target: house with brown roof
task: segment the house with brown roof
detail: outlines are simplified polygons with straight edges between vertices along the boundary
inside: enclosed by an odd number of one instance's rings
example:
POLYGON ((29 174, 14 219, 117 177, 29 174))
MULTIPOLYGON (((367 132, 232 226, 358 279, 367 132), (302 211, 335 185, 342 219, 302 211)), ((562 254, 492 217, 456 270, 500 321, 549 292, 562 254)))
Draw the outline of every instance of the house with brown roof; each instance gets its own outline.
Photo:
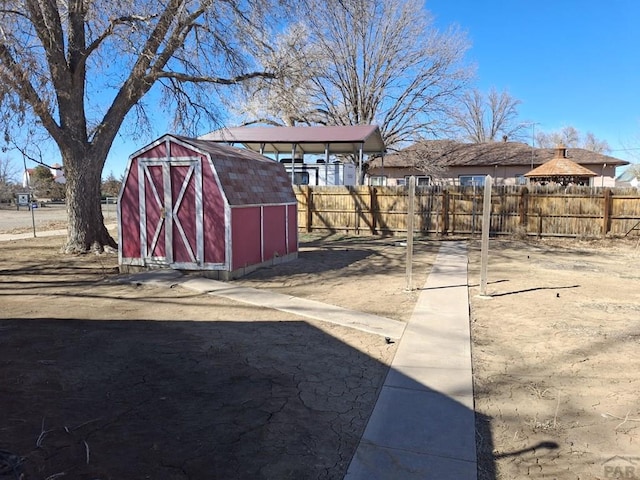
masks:
MULTIPOLYGON (((534 148, 524 143, 515 142, 462 143, 448 140, 422 141, 398 152, 372 158, 368 164, 365 183, 371 185, 405 185, 409 176, 417 176, 417 185, 458 185, 465 186, 482 185, 486 176, 491 174, 495 185, 524 185, 530 182, 526 174, 552 160, 556 157, 557 149, 534 148)), ((590 186, 615 187, 616 167, 628 165, 627 161, 579 148, 563 148, 562 157, 589 171, 589 175, 584 174, 590 186)))

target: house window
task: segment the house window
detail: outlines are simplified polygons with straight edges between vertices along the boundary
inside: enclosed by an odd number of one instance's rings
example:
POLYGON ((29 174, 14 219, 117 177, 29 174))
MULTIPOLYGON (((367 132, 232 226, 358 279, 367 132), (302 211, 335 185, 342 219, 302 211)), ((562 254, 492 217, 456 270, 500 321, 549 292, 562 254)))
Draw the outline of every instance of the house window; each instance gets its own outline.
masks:
POLYGON ((294 172, 294 182, 292 182, 296 185, 309 185, 309 173, 307 172, 294 172))
POLYGON ((463 175, 459 176, 459 186, 484 186, 485 176, 479 175, 463 175))
POLYGON ((369 179, 369 184, 372 186, 386 186, 387 182, 387 177, 385 176, 371 176, 369 179))
MULTIPOLYGON (((427 186, 431 184, 430 180, 431 180, 429 176, 416 176, 416 186, 427 186)), ((410 176, 405 176, 405 184, 408 184, 410 176)))
POLYGON ((396 179, 396 185, 399 186, 405 186, 406 184, 406 179, 404 178, 400 178, 396 179))

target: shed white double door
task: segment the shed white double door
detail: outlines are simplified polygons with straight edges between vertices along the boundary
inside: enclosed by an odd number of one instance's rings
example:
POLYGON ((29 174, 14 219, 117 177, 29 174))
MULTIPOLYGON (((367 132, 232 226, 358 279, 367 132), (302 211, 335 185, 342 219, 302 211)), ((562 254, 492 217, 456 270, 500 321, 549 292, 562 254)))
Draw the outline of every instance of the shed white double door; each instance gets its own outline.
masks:
POLYGON ((141 158, 138 163, 140 222, 140 240, 141 252, 145 265, 154 265, 175 268, 191 268, 202 264, 204 255, 203 248, 202 171, 202 164, 199 158, 185 158, 166 160, 141 158))

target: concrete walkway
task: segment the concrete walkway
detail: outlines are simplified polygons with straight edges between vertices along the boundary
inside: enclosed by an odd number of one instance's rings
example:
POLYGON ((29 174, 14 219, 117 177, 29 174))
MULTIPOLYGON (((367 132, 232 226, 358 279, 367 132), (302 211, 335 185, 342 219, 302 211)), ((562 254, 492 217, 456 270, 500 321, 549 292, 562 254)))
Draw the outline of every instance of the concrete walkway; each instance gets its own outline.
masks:
POLYGON ((170 270, 149 270, 151 271, 138 273, 119 278, 119 282, 130 283, 134 282, 160 286, 168 286, 179 285, 194 291, 223 297, 236 301, 292 313, 301 316, 357 329, 393 339, 400 339, 406 327, 406 323, 399 321, 320 302, 248 287, 237 286, 232 283, 197 277, 182 276, 181 272, 170 270))
MULTIPOLYGON (((10 233, 0 234, 0 242, 5 241, 13 241, 23 239, 35 238, 32 231, 27 233, 18 233, 12 234, 10 233)), ((67 234, 67 230, 66 229, 62 230, 42 230, 44 231, 36 230, 36 238, 40 237, 59 236, 63 236, 67 234)))
MULTIPOLYGON (((29 231, 28 233, 0 233, 0 242, 7 241, 15 241, 15 240, 56 236, 67 236, 67 229, 49 230, 42 230, 36 229, 36 233, 35 237, 33 231, 29 231)), ((105 227, 110 230, 117 228, 117 224, 105 224, 105 227)))
POLYGON ((345 480, 439 479, 471 480, 477 478, 475 435, 475 421, 471 361, 466 245, 462 242, 447 242, 442 245, 434 266, 420 295, 411 319, 404 333, 382 390, 346 476, 345 480))

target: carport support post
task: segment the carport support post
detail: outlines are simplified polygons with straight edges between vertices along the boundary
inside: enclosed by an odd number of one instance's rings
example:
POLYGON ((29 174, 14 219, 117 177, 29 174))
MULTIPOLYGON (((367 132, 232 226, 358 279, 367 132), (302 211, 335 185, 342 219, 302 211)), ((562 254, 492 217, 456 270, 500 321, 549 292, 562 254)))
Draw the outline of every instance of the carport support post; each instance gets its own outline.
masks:
POLYGON ((362 143, 359 145, 358 158, 358 172, 357 185, 359 186, 363 184, 363 157, 364 153, 363 150, 364 146, 362 143))
POLYGON ((480 291, 481 296, 487 296, 487 273, 488 255, 489 237, 490 227, 491 205, 492 177, 488 174, 485 179, 484 186, 483 217, 482 223, 481 246, 481 268, 480 291))
POLYGON ((296 149, 296 145, 295 142, 292 146, 291 165, 291 184, 294 185, 295 177, 294 173, 295 171, 295 161, 296 149))
MULTIPOLYGON (((326 142, 325 147, 325 163, 324 167, 325 173, 325 186, 329 185, 328 173, 329 169, 328 166, 330 159, 330 144, 326 142)), ((335 180, 334 183, 335 185, 335 180)))

